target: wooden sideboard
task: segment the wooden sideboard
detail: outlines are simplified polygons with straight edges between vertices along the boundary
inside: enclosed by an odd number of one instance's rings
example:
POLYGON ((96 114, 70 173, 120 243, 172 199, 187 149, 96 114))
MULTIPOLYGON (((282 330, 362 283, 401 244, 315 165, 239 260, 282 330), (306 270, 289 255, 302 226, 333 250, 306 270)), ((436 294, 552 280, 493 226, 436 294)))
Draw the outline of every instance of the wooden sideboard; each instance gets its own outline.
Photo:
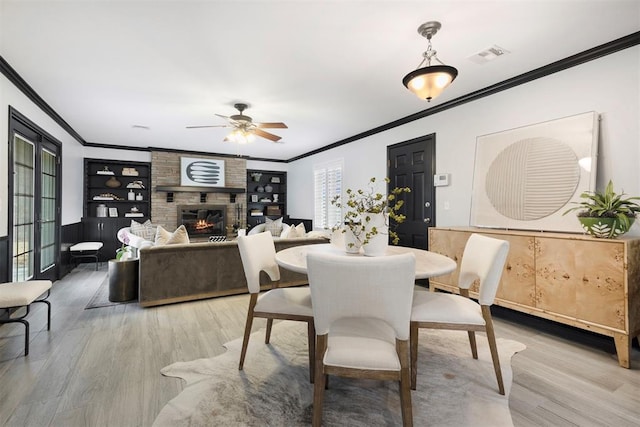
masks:
MULTIPOLYGON (((640 238, 598 239, 586 235, 544 232, 515 231, 465 227, 429 228, 429 250, 448 256, 458 262, 458 269, 449 275, 437 277, 430 280, 431 289, 440 289, 456 293, 460 262, 468 236, 473 232, 509 241, 510 249, 495 304, 608 336, 613 337, 620 365, 629 369, 631 340, 640 334, 640 238)), ((472 296, 477 296, 477 283, 471 290, 472 296)))

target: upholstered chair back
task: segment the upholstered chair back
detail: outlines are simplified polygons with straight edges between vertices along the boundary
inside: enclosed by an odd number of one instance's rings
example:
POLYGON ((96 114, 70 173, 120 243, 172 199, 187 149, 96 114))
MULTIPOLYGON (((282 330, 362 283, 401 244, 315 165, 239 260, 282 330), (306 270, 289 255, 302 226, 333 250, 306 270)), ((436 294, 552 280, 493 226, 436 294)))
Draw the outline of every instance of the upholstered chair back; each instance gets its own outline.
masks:
POLYGON ((353 318, 372 318, 384 320, 394 329, 397 339, 404 340, 409 339, 409 325, 415 278, 415 259, 413 254, 375 257, 343 256, 317 253, 307 255, 308 276, 311 292, 316 331, 317 335, 327 334, 331 325, 335 320, 346 317, 353 318))
POLYGON ((263 232, 254 235, 246 236, 239 236, 237 240, 244 270, 248 287, 250 293, 260 293, 260 272, 265 271, 273 282, 280 280, 280 272, 277 264, 275 258, 276 253, 273 238, 270 232, 263 232))
POLYGON ((475 280, 479 280, 480 285, 479 292, 479 303, 482 305, 492 305, 498 288, 506 259, 509 249, 509 242, 493 238, 478 234, 472 234, 468 240, 464 250, 460 269, 459 280, 459 287, 462 289, 468 289, 475 280))

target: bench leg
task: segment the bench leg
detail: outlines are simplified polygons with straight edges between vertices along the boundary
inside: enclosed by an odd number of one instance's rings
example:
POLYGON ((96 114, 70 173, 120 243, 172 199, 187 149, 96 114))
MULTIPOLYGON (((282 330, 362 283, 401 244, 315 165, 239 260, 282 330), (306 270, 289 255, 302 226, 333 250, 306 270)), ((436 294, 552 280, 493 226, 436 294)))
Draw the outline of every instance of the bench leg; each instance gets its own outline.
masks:
POLYGON ((50 330, 51 320, 51 305, 49 301, 45 300, 37 300, 32 303, 45 303, 47 306, 47 330, 50 330))

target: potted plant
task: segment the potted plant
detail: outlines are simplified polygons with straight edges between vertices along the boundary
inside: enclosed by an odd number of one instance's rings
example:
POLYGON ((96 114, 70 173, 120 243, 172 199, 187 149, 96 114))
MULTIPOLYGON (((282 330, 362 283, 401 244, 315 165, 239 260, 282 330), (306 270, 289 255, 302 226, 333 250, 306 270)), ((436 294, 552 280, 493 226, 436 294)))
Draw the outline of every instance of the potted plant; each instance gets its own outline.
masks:
POLYGON ((577 216, 584 230, 595 237, 604 238, 614 238, 627 232, 630 228, 634 221, 636 216, 640 210, 640 205, 634 200, 640 200, 640 197, 624 197, 625 193, 618 194, 614 192, 611 179, 607 185, 604 192, 583 192, 580 196, 585 201, 577 202, 578 206, 569 209, 562 214, 564 215, 572 211, 578 211, 577 216))
MULTIPOLYGON (((390 238, 393 244, 398 244, 400 238, 394 230, 389 229, 390 221, 396 224, 401 224, 407 217, 399 212, 405 202, 398 197, 403 193, 407 193, 411 191, 409 187, 395 187, 386 195, 376 191, 374 187, 377 179, 373 177, 369 180, 368 188, 355 190, 346 189, 347 200, 342 202, 340 195, 336 197, 330 202, 339 208, 346 207, 343 219, 344 226, 341 231, 348 235, 345 241, 347 251, 350 252, 359 249, 358 244, 362 245, 366 255, 374 256, 383 254, 390 238)), ((389 178, 385 178, 386 184, 390 182, 389 178)))
POLYGON ((123 243, 121 247, 116 250, 116 261, 123 261, 135 258, 134 247, 128 246, 129 240, 130 242, 129 236, 125 231, 123 235, 123 243))

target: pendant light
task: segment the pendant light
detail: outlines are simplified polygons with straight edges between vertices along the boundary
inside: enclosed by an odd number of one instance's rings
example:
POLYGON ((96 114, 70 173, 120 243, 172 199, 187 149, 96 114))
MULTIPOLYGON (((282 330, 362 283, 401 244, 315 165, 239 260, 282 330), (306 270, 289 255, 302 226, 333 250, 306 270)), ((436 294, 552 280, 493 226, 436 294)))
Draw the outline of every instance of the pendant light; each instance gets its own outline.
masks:
POLYGON ((417 69, 408 73, 403 79, 403 84, 406 87, 420 98, 428 101, 440 95, 443 91, 457 76, 458 72, 456 68, 443 64, 437 57, 437 52, 432 48, 431 39, 441 28, 441 24, 436 21, 430 21, 421 25, 418 29, 418 33, 428 39, 428 48, 423 54, 423 58, 417 69), (432 59, 438 62, 440 65, 431 65, 432 59), (426 63, 425 67, 421 66, 426 63))

